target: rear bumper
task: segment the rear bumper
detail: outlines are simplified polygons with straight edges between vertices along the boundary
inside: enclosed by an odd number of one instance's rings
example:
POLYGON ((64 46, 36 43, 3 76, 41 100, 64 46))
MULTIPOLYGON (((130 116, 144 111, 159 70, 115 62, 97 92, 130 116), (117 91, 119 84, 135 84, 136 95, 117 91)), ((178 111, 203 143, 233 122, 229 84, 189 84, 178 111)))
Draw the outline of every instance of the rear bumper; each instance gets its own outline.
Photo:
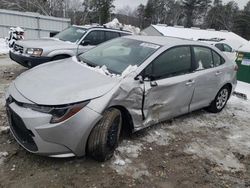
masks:
POLYGON ((48 62, 52 60, 51 57, 34 57, 26 56, 19 54, 13 53, 15 52, 10 51, 9 54, 10 58, 14 61, 20 64, 21 65, 29 68, 34 67, 41 64, 48 62))

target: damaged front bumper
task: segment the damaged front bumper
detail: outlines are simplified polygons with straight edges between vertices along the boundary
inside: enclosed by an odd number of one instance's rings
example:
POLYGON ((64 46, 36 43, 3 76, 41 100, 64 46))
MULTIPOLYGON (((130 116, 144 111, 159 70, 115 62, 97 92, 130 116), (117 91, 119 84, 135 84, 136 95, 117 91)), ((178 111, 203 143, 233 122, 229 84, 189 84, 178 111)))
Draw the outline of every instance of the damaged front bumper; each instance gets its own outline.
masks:
POLYGON ((22 107, 12 96, 11 92, 7 97, 6 108, 10 125, 10 129, 13 135, 19 144, 23 147, 30 152, 35 153, 40 155, 44 155, 54 157, 63 157, 80 156, 84 156, 88 137, 94 125, 100 120, 102 116, 96 112, 86 106, 80 111, 76 114, 70 118, 62 122, 55 124, 50 124, 51 116, 52 115, 48 114, 39 112, 26 108, 22 107))

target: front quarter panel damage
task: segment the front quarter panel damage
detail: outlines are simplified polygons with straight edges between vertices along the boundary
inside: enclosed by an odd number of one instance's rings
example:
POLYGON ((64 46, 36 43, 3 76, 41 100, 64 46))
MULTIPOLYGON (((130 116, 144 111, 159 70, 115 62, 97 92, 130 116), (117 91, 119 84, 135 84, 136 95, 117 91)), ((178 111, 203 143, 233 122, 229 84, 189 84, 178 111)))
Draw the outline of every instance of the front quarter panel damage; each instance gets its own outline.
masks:
POLYGON ((99 98, 94 100, 89 103, 88 107, 98 112, 98 113, 102 113, 108 108, 115 106, 121 106, 127 109, 131 116, 133 121, 134 127, 135 130, 142 126, 142 105, 144 85, 139 82, 140 81, 134 80, 135 75, 133 74, 128 77, 122 79, 119 84, 115 87, 108 93, 102 97, 99 98))

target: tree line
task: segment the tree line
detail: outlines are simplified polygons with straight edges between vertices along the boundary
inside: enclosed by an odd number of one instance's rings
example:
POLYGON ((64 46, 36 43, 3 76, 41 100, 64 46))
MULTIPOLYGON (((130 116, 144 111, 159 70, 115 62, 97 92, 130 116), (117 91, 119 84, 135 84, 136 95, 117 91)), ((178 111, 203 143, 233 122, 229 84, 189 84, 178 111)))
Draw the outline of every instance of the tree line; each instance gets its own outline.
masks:
POLYGON ((114 17, 118 15, 120 19, 126 22, 126 24, 132 23, 141 28, 145 28, 151 24, 166 24, 170 26, 179 25, 187 27, 194 27, 207 28, 219 30, 227 30, 235 32, 248 40, 250 39, 250 0, 243 9, 240 9, 235 1, 231 1, 225 4, 224 5, 221 0, 148 0, 146 5, 141 4, 134 10, 127 6, 117 11, 115 16, 114 13, 114 0, 0 0, 0 8, 23 11, 38 12, 45 15, 60 17, 67 17, 71 18, 73 24, 81 24, 96 23, 103 24, 109 21, 114 17))
POLYGON ((246 5, 241 11, 235 1, 231 1, 226 4, 222 4, 222 0, 162 0, 148 0, 148 3, 145 5, 140 4, 136 11, 137 15, 141 22, 141 27, 145 27, 151 24, 158 24, 156 23, 166 24, 170 26, 177 25, 181 25, 187 27, 198 27, 206 29, 225 30, 232 31, 237 33, 243 37, 249 40, 250 38, 250 0, 246 5))

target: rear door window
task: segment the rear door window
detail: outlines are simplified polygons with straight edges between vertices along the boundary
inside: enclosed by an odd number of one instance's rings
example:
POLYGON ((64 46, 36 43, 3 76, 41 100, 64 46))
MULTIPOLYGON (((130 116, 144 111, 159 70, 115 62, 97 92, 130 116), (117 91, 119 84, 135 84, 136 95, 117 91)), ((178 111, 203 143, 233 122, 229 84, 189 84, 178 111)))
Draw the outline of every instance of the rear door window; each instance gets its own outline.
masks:
POLYGON ((216 67, 222 65, 225 61, 219 54, 214 51, 212 51, 214 66, 216 67))

